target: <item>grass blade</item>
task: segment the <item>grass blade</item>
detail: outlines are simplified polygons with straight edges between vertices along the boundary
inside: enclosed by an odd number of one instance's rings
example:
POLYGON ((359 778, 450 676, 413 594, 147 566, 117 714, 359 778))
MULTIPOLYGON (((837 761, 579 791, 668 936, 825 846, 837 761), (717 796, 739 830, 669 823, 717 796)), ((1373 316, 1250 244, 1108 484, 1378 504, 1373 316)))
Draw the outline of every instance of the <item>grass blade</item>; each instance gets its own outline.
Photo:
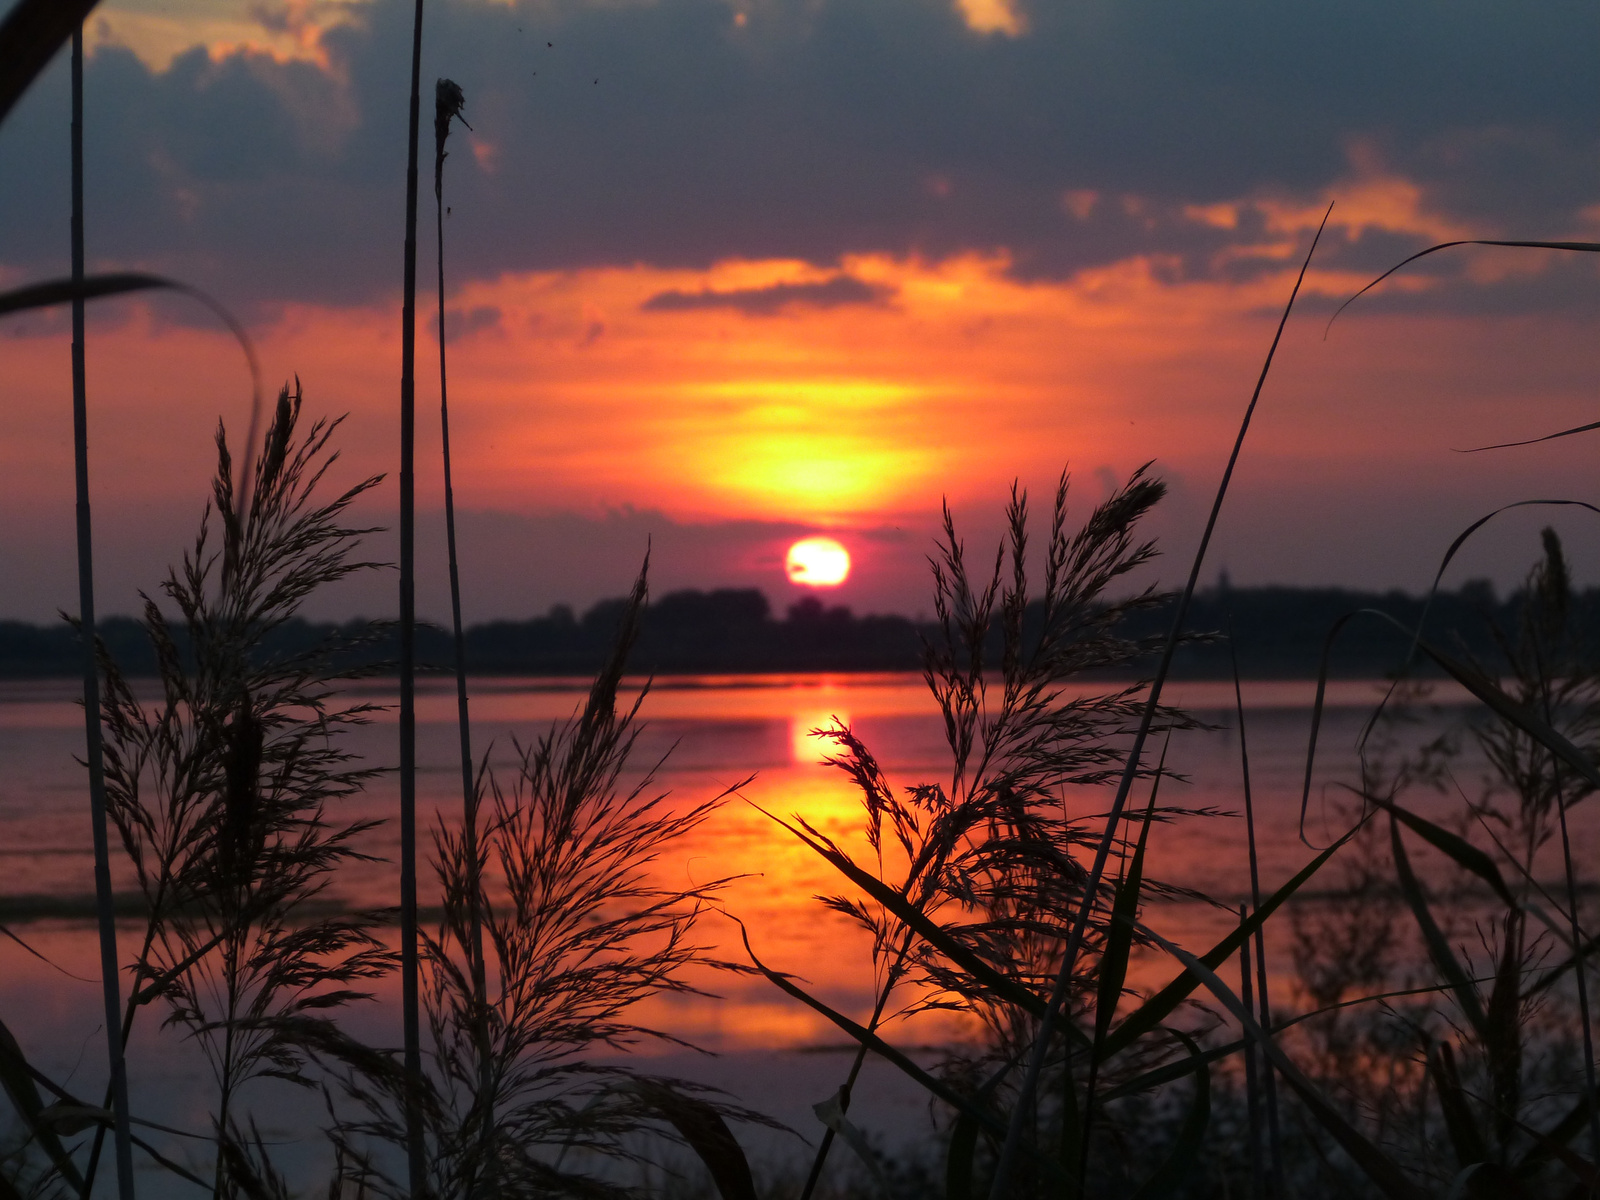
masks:
POLYGON ((843 1139, 882 1186, 886 1182, 882 1166, 873 1152, 862 1130, 847 1119, 843 1102, 846 1091, 842 1088, 823 1102, 812 1105, 813 1111, 825 1127, 843 1139))
POLYGON ((979 1131, 979 1122, 962 1112, 957 1118, 952 1130, 946 1163, 945 1194, 947 1200, 973 1200, 973 1174, 976 1147, 979 1131))
POLYGON ((13 942, 29 955, 48 966, 53 970, 69 978, 82 982, 91 983, 96 981, 82 976, 76 975, 55 963, 28 943, 7 926, 0 925, 0 935, 13 942))
POLYGON ((49 280, 0 293, 0 317, 78 301, 87 301, 150 291, 174 291, 194 299, 213 313, 232 335, 245 356, 251 379, 252 391, 251 421, 245 447, 247 458, 258 432, 262 393, 260 368, 253 344, 243 325, 223 304, 199 288, 158 275, 136 272, 120 272, 49 280))
POLYGON ((1488 1158, 1487 1144, 1474 1116, 1461 1083, 1452 1047, 1447 1041, 1432 1048, 1428 1056, 1426 1069, 1438 1095, 1447 1135, 1456 1156, 1459 1167, 1465 1168, 1484 1161, 1488 1158))
MULTIPOLYGON (((1361 829, 1359 823, 1315 858, 1271 896, 1243 922, 1198 960, 1209 970, 1214 970, 1230 959, 1266 920, 1361 829)), ((1127 1017, 1106 1039, 1104 1057, 1108 1059, 1128 1048, 1141 1037, 1157 1028, 1202 982, 1201 977, 1186 970, 1127 1017)))
POLYGON ((17 0, 0 24, 0 121, 4 120, 16 103, 59 50, 81 26, 95 5, 96 0, 17 0))
POLYGON ((1523 731, 1554 753, 1596 788, 1600 790, 1600 768, 1567 738, 1530 710, 1515 701, 1480 671, 1439 649, 1390 614, 1379 609, 1363 608, 1347 613, 1335 622, 1325 638, 1319 669, 1303 786, 1300 819, 1300 839, 1307 845, 1311 844, 1304 834, 1313 780, 1315 753, 1323 709, 1331 649, 1338 636, 1349 623, 1359 617, 1370 617, 1393 626, 1411 640, 1414 651, 1422 652, 1500 717, 1523 731))
POLYGON ((1534 438, 1471 448, 1459 453, 1477 453, 1489 450, 1526 446, 1563 438, 1590 431, 1600 429, 1600 422, 1593 422, 1534 438))
MULTIPOLYGON (((1230 608, 1227 637, 1238 727, 1252 908, 1260 906, 1260 877, 1246 721, 1230 608)), ((1275 1076, 1268 1062, 1262 1061, 1268 1141, 1274 1191, 1281 1196, 1284 1192, 1279 1114, 1275 1076)), ((1262 1027, 1270 1031, 1273 1025, 1269 978, 1266 967, 1265 926, 1257 928, 1254 938, 1257 995, 1255 1002, 1262 1027)), ((1261 1194, 1259 1150, 1261 1139, 1256 1090, 1256 1061, 1252 1049, 1246 1053, 1247 1089, 1250 1093, 1249 1107, 1254 1195, 1261 1194)), ((1244 977, 1241 986, 1246 1006, 1252 1003, 1248 978, 1249 945, 1242 948, 1244 977)))
POLYGON ((979 982, 1002 998, 1036 1017, 1044 1015, 1044 1001, 1031 991, 999 972, 914 905, 897 890, 855 864, 849 856, 825 839, 814 837, 752 803, 754 807, 799 839, 863 891, 892 912, 899 920, 979 982))
MULTIPOLYGON (((980 1122, 966 1112, 959 1112, 952 1130, 946 1165, 946 1200, 974 1200, 973 1176, 977 1143, 981 1130, 980 1122)), ((979 1104, 986 1105, 994 1091, 1015 1066, 1017 1060, 1013 1058, 1002 1064, 978 1090, 974 1098, 979 1104)))
POLYGON ((82 1191, 83 1180, 50 1123, 43 1119, 44 1106, 26 1059, 15 1037, 4 1023, 0 1021, 0 1083, 32 1137, 39 1143, 63 1179, 76 1190, 82 1191))
POLYGON ((1486 1037, 1487 1019, 1477 990, 1455 956, 1442 932, 1433 917, 1425 896, 1411 866, 1401 835, 1399 822, 1391 816, 1391 846, 1398 880, 1424 938, 1430 957, 1450 988, 1463 1012, 1480 1038, 1486 1037))
MULTIPOLYGON (((1170 738, 1170 733, 1163 748, 1138 839, 1127 872, 1116 886, 1111 919, 1099 965, 1093 1042, 1086 1084, 1078 1160, 1080 1192, 1088 1164, 1089 1139, 1095 1115, 1099 1068, 1103 1057, 1105 1040, 1123 993, 1136 922, 1139 914, 1143 864, 1170 738)), ((1067 1087, 1074 1086, 1069 1077, 1067 1087)))
MULTIPOLYGON (((788 977, 768 967, 755 955, 743 923, 730 914, 725 914, 739 926, 746 951, 756 969, 778 988, 816 1011, 853 1039, 870 1049, 959 1113, 967 1115, 993 1135, 1004 1136, 1007 1128, 1005 1123, 921 1068, 904 1054, 881 1038, 802 989, 788 977)), ((1066 1177, 1057 1164, 1028 1147, 1029 1159, 1063 1183, 1066 1177)))
POLYGON ((1320 1091, 1261 1028, 1230 988, 1204 962, 1147 928, 1145 933, 1180 961, 1232 1014, 1248 1037, 1256 1042, 1312 1114, 1388 1200, 1427 1200, 1426 1194, 1414 1185, 1394 1162, 1347 1121, 1322 1095, 1320 1091))
POLYGON ((1515 909, 1519 906, 1490 856, 1458 835, 1423 818, 1382 797, 1367 795, 1366 800, 1384 810, 1469 872, 1484 880, 1509 907, 1515 909))
POLYGON ((681 1093, 656 1080, 637 1080, 632 1090, 678 1132, 707 1168, 723 1200, 758 1200, 750 1166, 744 1152, 720 1113, 709 1103, 681 1093))
POLYGON ((1594 1093, 1583 1097, 1554 1125, 1542 1134, 1537 1135, 1537 1144, 1529 1149, 1517 1163, 1513 1171, 1520 1177, 1525 1177, 1534 1173, 1553 1157, 1558 1146, 1564 1146, 1584 1128, 1598 1107, 1594 1102, 1594 1093))
MULTIPOLYGON (((1142 869, 1162 774, 1159 766, 1139 836, 1126 876, 1116 888, 1112 917, 1099 967, 1100 976, 1096 1007, 1093 1064, 1101 1061, 1103 1046, 1124 988, 1142 887, 1142 869)), ((1160 766, 1164 767, 1166 749, 1164 745, 1160 766)), ((1091 1101, 1093 1079, 1091 1073, 1091 1101)))
MULTIPOLYGON (((1248 1142, 1248 1157, 1251 1177, 1251 1195, 1254 1200, 1261 1198, 1264 1180, 1262 1159, 1263 1129, 1258 1063, 1253 1042, 1244 1045, 1244 1064, 1248 1142)), ((1251 945, 1247 941, 1240 949, 1240 996, 1247 1009, 1257 1012, 1253 998, 1251 945)), ((1248 907, 1242 903, 1239 909, 1240 921, 1248 917, 1248 907)), ((1263 1029, 1271 1029, 1270 1019, 1262 1018, 1263 1029)))
POLYGON ((1537 241, 1470 239, 1462 239, 1436 244, 1409 256, 1370 282, 1343 303, 1329 319, 1324 336, 1341 314, 1359 298, 1408 265, 1424 257, 1452 248, 1463 246, 1475 246, 1544 249, 1593 253, 1600 252, 1600 243, 1567 241, 1537 241))

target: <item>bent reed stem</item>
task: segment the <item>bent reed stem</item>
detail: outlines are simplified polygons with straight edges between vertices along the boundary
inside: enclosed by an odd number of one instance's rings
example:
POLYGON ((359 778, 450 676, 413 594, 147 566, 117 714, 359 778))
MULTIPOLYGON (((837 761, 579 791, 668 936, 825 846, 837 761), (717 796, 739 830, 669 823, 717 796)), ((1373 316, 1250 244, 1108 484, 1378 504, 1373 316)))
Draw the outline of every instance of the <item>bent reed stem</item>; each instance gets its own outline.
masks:
MULTIPOLYGON (((461 776, 462 780, 464 853, 471 876, 468 889, 469 953, 475 1011, 474 1022, 479 1058, 478 1103, 485 1155, 480 1168, 492 1172, 492 1157, 488 1154, 493 1126, 493 1087, 486 976, 480 899, 482 886, 477 830, 479 804, 472 749, 453 488, 447 377, 443 178, 447 142, 452 121, 460 118, 465 98, 455 82, 441 78, 436 83, 435 145, 435 182, 437 251, 437 310, 439 357, 441 437, 449 583, 452 613, 461 776)), ((477 1191, 469 1188, 469 1200, 477 1191)))

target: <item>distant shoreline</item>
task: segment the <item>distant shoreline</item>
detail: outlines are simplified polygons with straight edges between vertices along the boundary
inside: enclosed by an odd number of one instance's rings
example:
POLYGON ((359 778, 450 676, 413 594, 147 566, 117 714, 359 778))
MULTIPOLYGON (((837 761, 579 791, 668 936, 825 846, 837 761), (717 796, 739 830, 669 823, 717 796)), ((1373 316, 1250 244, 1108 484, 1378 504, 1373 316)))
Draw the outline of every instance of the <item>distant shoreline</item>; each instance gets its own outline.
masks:
MULTIPOLYGON (((901 616, 862 615, 807 597, 778 618, 757 589, 671 592, 650 604, 629 667, 632 675, 707 674, 855 673, 921 670, 923 641, 939 637, 937 625, 901 616)), ((1373 593, 1331 588, 1218 588, 1196 594, 1185 626, 1194 639, 1178 649, 1172 677, 1196 680, 1232 678, 1233 664, 1226 635, 1233 630, 1239 674, 1255 680, 1316 678, 1328 630, 1345 614, 1375 608, 1412 630, 1424 618, 1424 601, 1401 592, 1373 593)), ((485 622, 466 630, 468 670, 478 676, 580 677, 595 672, 608 654, 624 600, 600 601, 580 616, 564 605, 529 620, 485 622)), ((1495 669, 1501 660, 1492 629, 1515 630, 1522 603, 1519 595, 1498 600, 1486 583, 1475 582, 1435 596, 1426 614, 1428 638, 1495 669)), ((81 647, 71 627, 0 620, 0 681, 75 677, 82 669, 81 647)), ((396 655, 392 625, 356 619, 345 623, 291 622, 269 634, 262 653, 286 657, 333 639, 347 660, 383 673, 396 655)), ((1404 662, 1410 644, 1407 635, 1381 621, 1352 621, 1328 654, 1330 678, 1385 678, 1404 662)), ((126 675, 146 678, 156 672, 148 635, 132 617, 103 620, 99 636, 126 675)), ((1118 630, 1130 639, 1159 638, 1171 625, 1170 602, 1138 612, 1118 630)), ((441 671, 454 661, 448 632, 427 624, 418 631, 418 660, 441 671)), ((1600 629, 1600 590, 1577 596, 1582 627, 1600 629)), ((1031 609, 1024 629, 1037 627, 1043 615, 1031 609)), ((1154 657, 1134 664, 1133 672, 1154 670, 1154 657)), ((999 635, 994 633, 992 662, 999 663, 999 635)), ((1128 676, 1128 668, 1089 677, 1128 676)))

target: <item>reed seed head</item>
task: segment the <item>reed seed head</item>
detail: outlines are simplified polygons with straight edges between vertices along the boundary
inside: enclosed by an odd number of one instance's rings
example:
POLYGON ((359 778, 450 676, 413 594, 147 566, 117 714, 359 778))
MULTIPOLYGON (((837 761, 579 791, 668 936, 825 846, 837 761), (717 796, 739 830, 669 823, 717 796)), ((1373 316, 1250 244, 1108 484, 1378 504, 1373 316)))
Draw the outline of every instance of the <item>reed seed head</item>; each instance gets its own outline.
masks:
POLYGON ((436 81, 436 106, 435 127, 436 145, 441 151, 448 137, 452 121, 458 119, 467 124, 462 116, 465 100, 462 88, 451 79, 441 78, 436 81))

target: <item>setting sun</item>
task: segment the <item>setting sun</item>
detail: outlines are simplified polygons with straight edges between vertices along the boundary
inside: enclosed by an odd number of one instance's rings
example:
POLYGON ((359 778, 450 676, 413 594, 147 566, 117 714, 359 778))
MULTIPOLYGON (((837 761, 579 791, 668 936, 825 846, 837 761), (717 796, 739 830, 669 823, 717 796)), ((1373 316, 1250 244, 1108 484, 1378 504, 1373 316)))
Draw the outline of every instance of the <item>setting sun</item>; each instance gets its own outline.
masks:
POLYGON ((848 551, 836 540, 824 537, 811 537, 791 545, 786 557, 785 570, 791 582, 807 586, 820 587, 837 586, 849 576, 851 561, 848 551))

